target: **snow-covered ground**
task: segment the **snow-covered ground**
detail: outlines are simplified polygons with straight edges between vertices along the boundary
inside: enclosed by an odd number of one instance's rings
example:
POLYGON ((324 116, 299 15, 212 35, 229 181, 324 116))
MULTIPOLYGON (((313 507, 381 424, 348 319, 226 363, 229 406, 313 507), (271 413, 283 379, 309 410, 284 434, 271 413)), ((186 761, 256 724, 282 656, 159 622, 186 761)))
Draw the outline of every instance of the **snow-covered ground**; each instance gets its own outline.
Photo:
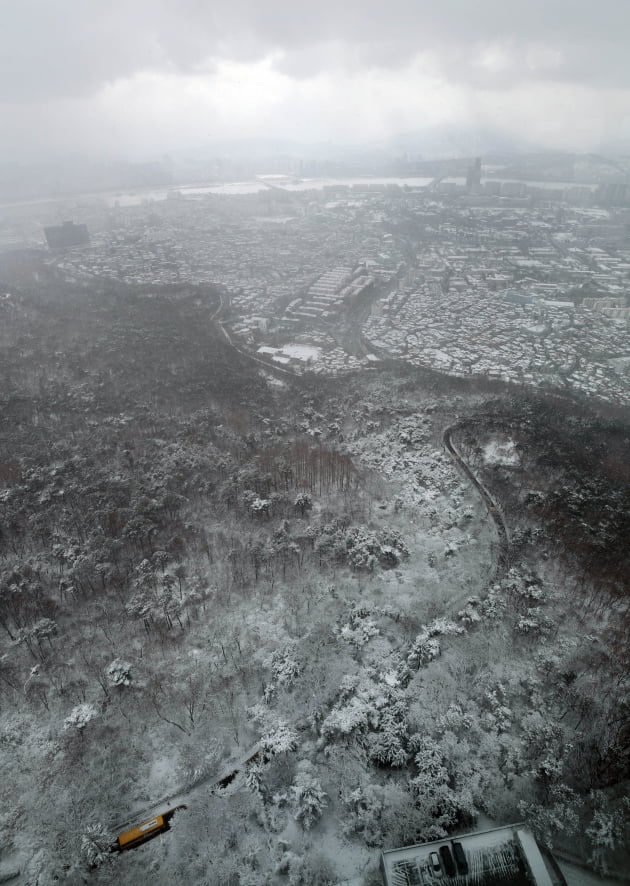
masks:
POLYGON ((289 344, 282 347, 280 351, 290 357, 305 361, 310 360, 318 360, 321 354, 321 348, 305 345, 289 344))
POLYGON ((514 441, 508 440, 493 440, 483 447, 483 456, 486 463, 490 465, 494 465, 517 466, 520 462, 520 458, 515 446, 514 441))

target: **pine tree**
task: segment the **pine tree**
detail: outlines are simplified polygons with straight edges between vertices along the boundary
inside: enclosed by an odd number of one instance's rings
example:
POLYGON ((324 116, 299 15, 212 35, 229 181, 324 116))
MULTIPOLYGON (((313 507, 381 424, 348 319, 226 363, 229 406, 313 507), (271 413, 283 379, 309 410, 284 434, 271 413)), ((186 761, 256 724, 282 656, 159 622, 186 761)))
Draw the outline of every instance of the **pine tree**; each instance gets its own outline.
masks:
POLYGON ((101 823, 88 826, 81 836, 81 850, 89 868, 92 869, 98 867, 104 863, 111 862, 113 857, 110 850, 113 839, 113 837, 101 823))

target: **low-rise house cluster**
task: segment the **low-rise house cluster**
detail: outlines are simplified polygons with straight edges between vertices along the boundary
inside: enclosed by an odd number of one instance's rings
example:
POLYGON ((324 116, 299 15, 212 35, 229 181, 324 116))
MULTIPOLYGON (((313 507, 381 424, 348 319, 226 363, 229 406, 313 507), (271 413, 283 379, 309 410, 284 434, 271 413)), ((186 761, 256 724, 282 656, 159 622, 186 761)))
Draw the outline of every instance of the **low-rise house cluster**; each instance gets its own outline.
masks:
POLYGON ((457 375, 481 375, 538 386, 567 388, 613 400, 628 402, 630 256, 628 211, 623 206, 597 205, 597 189, 590 187, 580 196, 566 189, 487 181, 471 192, 455 181, 443 181, 436 189, 331 186, 318 192, 279 186, 255 193, 213 194, 200 191, 177 200, 108 209, 99 229, 93 206, 89 220, 92 244, 51 258, 70 280, 105 277, 125 283, 151 285, 212 283, 225 293, 221 315, 224 328, 237 346, 292 371, 338 374, 374 363, 379 358, 397 358, 457 375), (308 360, 285 349, 301 344, 318 349, 308 360), (340 332, 356 324, 352 349, 340 332))

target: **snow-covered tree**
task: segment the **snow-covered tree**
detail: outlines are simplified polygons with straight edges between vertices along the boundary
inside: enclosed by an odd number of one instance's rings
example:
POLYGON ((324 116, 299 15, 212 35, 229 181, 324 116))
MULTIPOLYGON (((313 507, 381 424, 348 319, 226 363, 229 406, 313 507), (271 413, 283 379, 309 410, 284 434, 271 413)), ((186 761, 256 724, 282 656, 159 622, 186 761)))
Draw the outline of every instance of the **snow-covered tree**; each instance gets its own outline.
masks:
POLYGON ((102 824, 97 824, 93 825, 89 825, 81 835, 81 852, 89 868, 95 868, 105 863, 111 862, 113 857, 110 851, 110 847, 113 842, 113 837, 102 824))
POLYGON ((302 857, 293 854, 288 867, 289 879, 289 886, 332 886, 339 880, 331 860, 321 852, 314 852, 302 857))
POLYGON ((97 717, 98 713, 94 705, 87 703, 83 703, 76 706, 64 720, 64 730, 72 729, 83 730, 87 724, 97 717))
POLYGON ((271 512, 271 500, 256 497, 249 505, 250 514, 256 517, 269 516, 271 512))
POLYGON ((624 798, 620 807, 613 809, 603 791, 592 791, 590 797, 595 809, 590 823, 585 830, 585 835, 591 843, 592 849, 588 861, 598 873, 605 874, 609 873, 607 856, 621 844, 627 824, 630 811, 630 800, 624 798))
POLYGON ((348 835, 359 834, 368 846, 375 846, 382 845, 387 830, 393 824, 389 814, 393 809, 396 814, 402 805, 411 803, 408 792, 401 785, 393 783, 384 785, 367 783, 361 785, 344 798, 347 811, 344 826, 344 832, 348 835))
POLYGON ((386 695, 365 671, 362 675, 346 675, 341 682, 339 699, 329 714, 324 720, 321 727, 322 737, 326 740, 331 740, 337 737, 349 736, 355 733, 366 733, 370 726, 377 727, 380 716, 379 710, 386 704, 386 695))
POLYGON ((429 636, 426 630, 417 635, 407 659, 408 665, 413 668, 418 668, 439 657, 441 653, 441 647, 437 638, 429 636))
POLYGON ((320 783, 314 776, 314 768, 309 761, 301 761, 298 765, 298 769, 291 790, 295 810, 294 817, 307 831, 318 820, 327 804, 325 799, 327 795, 323 790, 320 783))
POLYGON ((164 572, 166 566, 170 561, 171 557, 170 557, 169 553, 163 550, 158 550, 153 553, 151 560, 156 567, 160 569, 164 572))
POLYGON ((446 834, 457 822, 470 821, 475 812, 472 794, 467 784, 457 787, 455 775, 447 768, 443 746, 426 735, 416 735, 410 740, 411 747, 415 749, 415 764, 417 768, 417 775, 411 779, 409 785, 414 801, 424 839, 438 839, 446 834))
POLYGON ((132 680, 131 675, 131 663, 120 659, 116 659, 106 668, 106 676, 108 683, 112 686, 129 686, 132 680))
POLYGON ((17 642, 24 642, 27 646, 35 658, 36 654, 34 644, 36 644, 41 657, 43 657, 43 652, 42 643, 45 639, 52 648, 52 637, 56 635, 57 631, 57 625, 52 619, 46 618, 41 618, 33 624, 28 627, 21 628, 16 637, 17 642))
POLYGON ((366 645, 371 638, 380 634, 380 630, 374 621, 369 618, 356 618, 351 618, 349 623, 342 626, 338 631, 339 635, 347 642, 359 649, 366 645))
POLYGON ((485 725, 490 729, 494 729, 499 733, 508 731, 511 728, 514 715, 511 709, 506 703, 508 698, 505 686, 499 682, 495 687, 486 691, 484 695, 483 699, 487 708, 484 718, 485 725))
POLYGON ((436 723, 439 729, 446 731, 447 730, 457 732, 458 730, 469 731, 473 726, 475 721, 472 715, 463 711, 462 706, 456 703, 451 703, 445 712, 438 717, 436 723))
POLYGON ((387 568, 397 565, 401 558, 408 556, 408 551, 402 538, 396 530, 390 530, 376 534, 365 525, 348 527, 343 535, 343 544, 347 561, 354 570, 372 571, 379 562, 383 567, 387 568))
POLYGON ((284 722, 280 721, 261 737, 260 744, 264 756, 272 757, 291 752, 297 748, 297 733, 284 722))
POLYGON ((370 757, 374 762, 387 766, 402 767, 407 763, 408 755, 404 745, 405 729, 401 729, 394 719, 387 717, 379 732, 369 734, 367 746, 370 757))
POLYGON ((370 759, 380 765, 399 767, 407 763, 408 703, 401 688, 397 672, 393 670, 375 675, 366 670, 360 675, 342 679, 340 698, 321 725, 322 742, 328 744, 335 739, 347 742, 351 738, 364 749, 370 759))
POLYGON ((579 825, 579 810, 582 804, 580 797, 566 785, 555 785, 549 792, 548 797, 545 803, 528 803, 522 800, 518 806, 520 814, 526 819, 538 841, 553 849, 553 839, 560 833, 569 836, 576 832, 579 825))
POLYGON ((312 498, 308 493, 302 492, 297 495, 294 501, 294 507, 299 510, 301 516, 304 516, 305 512, 311 510, 313 505, 312 498))
POLYGON ((366 746, 371 760, 377 764, 395 767, 401 767, 406 764, 409 756, 407 748, 408 734, 408 702, 399 689, 394 685, 387 693, 387 704, 382 708, 376 730, 368 735, 366 746))
POLYGON ((418 634, 407 657, 407 662, 409 666, 417 669, 438 657, 441 653, 441 646, 437 638, 444 635, 464 633, 464 629, 448 619, 444 618, 438 618, 433 621, 418 634))
POLYGON ((247 766, 245 774, 245 783, 249 790, 255 795, 259 796, 262 792, 262 765, 258 762, 254 761, 247 766))
POLYGON ((281 649, 276 650, 264 664, 271 669, 272 679, 265 687, 265 700, 268 701, 273 697, 278 687, 289 688, 291 687, 300 673, 301 669, 300 665, 295 656, 295 644, 289 644, 281 649))

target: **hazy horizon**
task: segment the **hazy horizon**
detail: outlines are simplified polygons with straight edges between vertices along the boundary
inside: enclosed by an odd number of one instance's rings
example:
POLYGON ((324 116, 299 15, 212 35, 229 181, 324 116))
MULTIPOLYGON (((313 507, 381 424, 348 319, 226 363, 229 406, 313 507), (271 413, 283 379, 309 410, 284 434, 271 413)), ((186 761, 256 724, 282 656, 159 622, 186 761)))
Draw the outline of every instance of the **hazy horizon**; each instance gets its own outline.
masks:
POLYGON ((604 0, 596 9, 582 0, 507 4, 484 0, 472 7, 461 0, 449 0, 440 4, 394 0, 385 7, 373 2, 348 2, 341 8, 289 4, 284 0, 271 0, 263 8, 248 0, 206 6, 194 0, 134 0, 87 7, 76 0, 28 0, 5 11, 1 40, 0 108, 5 122, 0 161, 40 162, 69 154, 139 160, 230 140, 269 138, 305 143, 376 144, 409 132, 431 132, 442 127, 493 132, 503 139, 540 148, 589 151, 627 142, 630 137, 630 72, 624 42, 630 27, 630 7, 622 0, 604 0))

